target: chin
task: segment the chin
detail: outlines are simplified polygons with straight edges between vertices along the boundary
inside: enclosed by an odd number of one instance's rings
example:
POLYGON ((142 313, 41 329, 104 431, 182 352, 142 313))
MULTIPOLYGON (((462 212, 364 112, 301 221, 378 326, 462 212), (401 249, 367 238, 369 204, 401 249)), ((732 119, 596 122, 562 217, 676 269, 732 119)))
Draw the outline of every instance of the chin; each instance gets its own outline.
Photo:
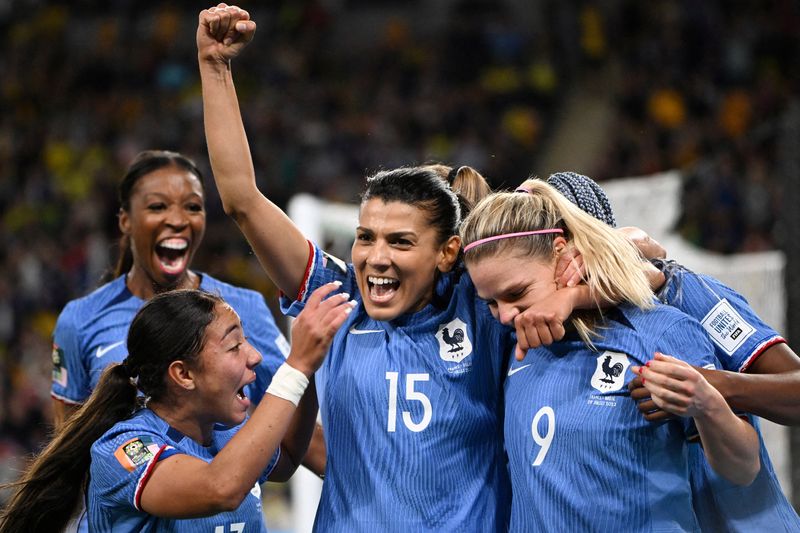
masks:
POLYGON ((403 314, 403 311, 398 310, 396 306, 388 307, 379 307, 365 302, 364 307, 366 312, 370 318, 380 321, 390 321, 403 314))

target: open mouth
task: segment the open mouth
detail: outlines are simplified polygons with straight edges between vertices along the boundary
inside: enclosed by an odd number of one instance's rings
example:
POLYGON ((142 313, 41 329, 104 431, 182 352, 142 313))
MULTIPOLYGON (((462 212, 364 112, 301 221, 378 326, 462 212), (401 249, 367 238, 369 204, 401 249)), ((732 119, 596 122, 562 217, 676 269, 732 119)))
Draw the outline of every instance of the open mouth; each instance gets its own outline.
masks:
POLYGON ((236 394, 237 398, 242 401, 244 401, 248 398, 247 397, 244 391, 244 386, 238 390, 236 394))
POLYGON ((374 276, 368 276, 367 279, 370 297, 374 302, 384 302, 390 300, 394 295, 399 287, 400 283, 398 279, 374 276))
POLYGON ((162 241, 156 245, 155 251, 163 271, 168 274, 178 274, 184 271, 187 265, 189 245, 187 240, 182 238, 170 238, 162 241))

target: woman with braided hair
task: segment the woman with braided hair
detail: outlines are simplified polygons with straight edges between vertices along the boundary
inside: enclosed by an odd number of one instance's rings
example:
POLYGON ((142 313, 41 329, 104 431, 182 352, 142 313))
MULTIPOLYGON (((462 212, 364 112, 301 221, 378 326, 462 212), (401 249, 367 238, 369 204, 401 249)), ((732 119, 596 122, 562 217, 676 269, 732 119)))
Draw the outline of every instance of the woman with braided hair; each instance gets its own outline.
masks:
POLYGON ((61 531, 79 507, 82 489, 87 486, 88 528, 93 531, 235 531, 265 531, 259 485, 267 479, 286 481, 301 462, 316 422, 317 402, 313 385, 305 392, 336 331, 354 307, 345 293, 333 294, 341 284, 328 283, 314 292, 292 326, 294 344, 288 357, 275 374, 261 402, 247 420, 250 402, 243 390, 254 381, 261 356, 246 339, 238 314, 221 297, 194 289, 170 291, 155 296, 142 306, 132 321, 127 338, 128 356, 107 368, 89 399, 64 425, 15 486, 17 490, 0 516, 1 533, 61 531))
POLYGON ((732 484, 748 485, 759 471, 758 438, 751 425, 734 415, 720 394, 690 364, 701 366, 716 364, 712 346, 698 322, 671 307, 655 303, 636 247, 612 228, 580 210, 542 180, 528 180, 516 193, 497 193, 482 200, 468 216, 461 228, 465 262, 479 296, 485 299, 495 318, 508 325, 523 311, 540 306, 558 292, 554 277, 559 256, 571 245, 581 253, 587 288, 597 301, 611 302, 609 308, 572 312, 567 319, 563 339, 528 351, 520 361, 511 361, 504 385, 504 434, 512 485, 511 531, 695 531, 700 528, 693 510, 686 451, 688 439, 699 437, 712 467, 732 484), (625 385, 639 374, 657 404, 680 417, 654 427, 641 417, 625 385))
MULTIPOLYGON (((735 485, 713 472, 701 448, 695 444, 689 447, 694 508, 702 529, 708 531, 800 531, 800 518, 783 493, 763 440, 756 415, 784 425, 800 425, 800 360, 782 336, 760 318, 743 296, 713 277, 695 272, 667 258, 665 249, 637 228, 620 228, 625 234, 635 236, 640 252, 651 261, 649 279, 659 301, 677 308, 702 323, 706 335, 711 340, 719 370, 697 368, 734 409, 745 412, 759 434, 761 470, 755 480, 745 487, 735 485), (723 323, 727 326, 714 328, 712 322, 723 323)), ((560 172, 550 176, 546 181, 579 208, 611 226, 615 227, 615 217, 605 192, 591 178, 571 172, 560 172)), ((637 376, 628 385, 640 411, 647 420, 658 423, 672 415, 652 400, 650 392, 637 376)))

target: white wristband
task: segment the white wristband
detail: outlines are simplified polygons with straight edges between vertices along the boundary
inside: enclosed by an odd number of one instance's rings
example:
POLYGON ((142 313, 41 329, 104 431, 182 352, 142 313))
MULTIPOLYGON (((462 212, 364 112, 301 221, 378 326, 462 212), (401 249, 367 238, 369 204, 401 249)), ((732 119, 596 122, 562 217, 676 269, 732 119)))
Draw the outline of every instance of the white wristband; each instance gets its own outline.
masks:
POLYGON ((283 363, 274 375, 266 393, 290 401, 297 406, 304 393, 309 383, 308 378, 300 371, 294 368, 287 363, 283 363))

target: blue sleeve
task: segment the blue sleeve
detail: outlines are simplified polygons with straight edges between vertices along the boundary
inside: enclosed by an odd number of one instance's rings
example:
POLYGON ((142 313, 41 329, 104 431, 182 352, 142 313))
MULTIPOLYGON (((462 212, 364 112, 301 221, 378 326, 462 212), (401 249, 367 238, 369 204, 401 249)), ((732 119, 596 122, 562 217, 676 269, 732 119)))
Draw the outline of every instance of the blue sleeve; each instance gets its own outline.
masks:
POLYGON ((142 491, 148 480, 153 468, 157 462, 177 453, 175 449, 167 443, 164 437, 145 428, 136 429, 101 437, 92 448, 91 457, 91 499, 97 499, 110 508, 134 508, 141 511, 140 500, 142 491))
POLYGON ((81 348, 80 330, 77 322, 81 317, 78 311, 76 302, 70 302, 62 311, 57 321, 53 335, 53 346, 52 359, 53 365, 51 391, 52 396, 69 404, 81 404, 91 393, 91 381, 81 348))
POLYGON ((312 257, 299 293, 296 299, 292 299, 283 294, 280 299, 281 312, 289 316, 296 317, 304 307, 306 301, 312 292, 323 285, 337 280, 342 282, 341 292, 346 292, 350 294, 352 299, 360 299, 353 266, 323 251, 318 246, 312 245, 312 257))
POLYGON ((768 325, 757 315, 743 296, 729 287, 709 276, 698 274, 674 264, 667 265, 668 282, 658 295, 662 301, 682 311, 700 322, 707 337, 711 339, 717 359, 723 369, 738 372, 746 371, 750 364, 772 345, 786 341, 773 328, 768 325))

